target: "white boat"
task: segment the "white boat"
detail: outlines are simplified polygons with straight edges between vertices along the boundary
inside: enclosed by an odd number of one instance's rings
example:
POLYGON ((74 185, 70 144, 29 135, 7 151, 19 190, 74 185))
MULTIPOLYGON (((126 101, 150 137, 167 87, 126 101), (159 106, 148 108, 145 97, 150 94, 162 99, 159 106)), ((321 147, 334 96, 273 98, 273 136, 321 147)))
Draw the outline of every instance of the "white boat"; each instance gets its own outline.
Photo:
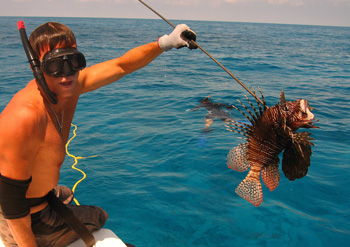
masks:
MULTIPOLYGON (((127 247, 119 237, 112 231, 108 229, 103 228, 93 233, 94 237, 95 237, 96 243, 93 247, 127 247)), ((67 246, 68 247, 86 247, 85 243, 80 239, 78 239, 78 240, 74 242, 67 246)), ((5 247, 5 246, 0 239, 0 247, 5 247)))

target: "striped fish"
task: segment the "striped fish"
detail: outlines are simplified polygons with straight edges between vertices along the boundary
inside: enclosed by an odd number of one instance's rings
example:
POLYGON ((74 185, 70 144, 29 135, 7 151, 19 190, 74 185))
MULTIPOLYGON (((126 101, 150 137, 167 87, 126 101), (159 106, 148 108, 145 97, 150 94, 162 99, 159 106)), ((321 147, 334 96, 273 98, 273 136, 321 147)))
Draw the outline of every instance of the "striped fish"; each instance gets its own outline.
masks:
POLYGON ((241 144, 236 147, 231 149, 227 157, 227 163, 228 167, 234 170, 242 172, 250 168, 246 177, 235 190, 237 194, 257 207, 263 202, 263 198, 262 187, 260 181, 260 174, 265 185, 272 191, 278 186, 280 178, 279 167, 279 155, 284 149, 282 163, 282 170, 286 177, 291 181, 305 176, 310 165, 311 147, 313 138, 310 137, 311 133, 307 132, 295 132, 300 128, 318 128, 313 125, 314 116, 311 112, 308 101, 304 99, 300 99, 293 102, 285 100, 284 90, 281 92, 280 99, 281 102, 271 107, 267 106, 263 95, 260 89, 262 101, 260 102, 254 91, 254 96, 258 106, 258 110, 247 97, 251 109, 248 109, 242 102, 238 101, 245 109, 246 113, 234 106, 234 108, 240 112, 249 120, 251 124, 244 123, 233 120, 226 126, 228 130, 242 134, 245 138, 247 142, 241 144))

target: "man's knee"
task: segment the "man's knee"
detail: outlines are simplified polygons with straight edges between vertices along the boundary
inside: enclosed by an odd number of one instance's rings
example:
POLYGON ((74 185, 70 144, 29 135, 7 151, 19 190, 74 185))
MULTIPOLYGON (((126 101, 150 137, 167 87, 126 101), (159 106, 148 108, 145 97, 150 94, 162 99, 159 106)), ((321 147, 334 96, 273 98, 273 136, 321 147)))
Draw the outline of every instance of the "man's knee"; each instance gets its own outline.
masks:
POLYGON ((106 211, 102 209, 101 209, 103 212, 105 217, 105 221, 107 221, 108 217, 108 215, 106 211))
POLYGON ((100 207, 96 207, 100 210, 100 220, 99 218, 100 227, 102 228, 106 222, 108 218, 108 216, 107 212, 100 207))

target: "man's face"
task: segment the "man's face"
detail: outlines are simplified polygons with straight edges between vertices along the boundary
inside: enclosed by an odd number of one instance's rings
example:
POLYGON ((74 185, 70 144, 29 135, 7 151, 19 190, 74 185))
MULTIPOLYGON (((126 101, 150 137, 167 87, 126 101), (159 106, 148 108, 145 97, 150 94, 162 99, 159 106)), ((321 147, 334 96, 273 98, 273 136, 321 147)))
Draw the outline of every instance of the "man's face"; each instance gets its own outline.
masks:
MULTIPOLYGON (((51 91, 55 93, 58 97, 69 97, 73 96, 76 90, 76 88, 78 84, 79 70, 75 71, 71 73, 64 74, 64 72, 62 76, 57 75, 53 76, 46 73, 44 69, 42 69, 46 80, 46 82, 51 91)), ((71 66, 70 61, 66 61, 67 57, 66 55, 64 58, 65 59, 61 59, 58 64, 59 64, 58 69, 60 69, 64 66, 71 66)), ((46 50, 42 50, 40 56, 40 61, 43 61, 44 57, 49 51, 47 48, 46 50)), ((70 48, 60 49, 63 51, 68 50, 72 48, 76 48, 76 46, 74 46, 70 48)), ((53 50, 58 49, 61 47, 58 47, 53 50)), ((63 57, 62 55, 61 58, 63 57)))

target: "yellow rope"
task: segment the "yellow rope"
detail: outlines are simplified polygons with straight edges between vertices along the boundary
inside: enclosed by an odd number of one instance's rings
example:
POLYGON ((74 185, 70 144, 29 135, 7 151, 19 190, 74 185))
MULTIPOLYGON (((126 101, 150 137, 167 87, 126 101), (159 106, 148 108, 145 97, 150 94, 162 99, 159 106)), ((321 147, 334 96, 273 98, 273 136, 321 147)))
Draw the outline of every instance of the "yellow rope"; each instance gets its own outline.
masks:
MULTIPOLYGON (((85 172, 78 168, 76 168, 77 162, 78 164, 78 159, 84 159, 88 158, 97 157, 97 155, 86 157, 82 157, 78 156, 78 157, 73 155, 68 152, 68 146, 72 140, 76 137, 76 134, 77 126, 73 124, 70 125, 74 126, 73 135, 73 137, 69 139, 65 147, 66 148, 66 152, 68 156, 72 157, 75 161, 73 165, 72 164, 72 169, 74 169, 82 173, 83 174, 83 178, 82 178, 76 182, 72 189, 73 192, 75 192, 75 190, 78 184, 86 178, 86 176, 85 172)), ((80 205, 77 199, 74 198, 74 203, 75 201, 76 205, 80 205)))

